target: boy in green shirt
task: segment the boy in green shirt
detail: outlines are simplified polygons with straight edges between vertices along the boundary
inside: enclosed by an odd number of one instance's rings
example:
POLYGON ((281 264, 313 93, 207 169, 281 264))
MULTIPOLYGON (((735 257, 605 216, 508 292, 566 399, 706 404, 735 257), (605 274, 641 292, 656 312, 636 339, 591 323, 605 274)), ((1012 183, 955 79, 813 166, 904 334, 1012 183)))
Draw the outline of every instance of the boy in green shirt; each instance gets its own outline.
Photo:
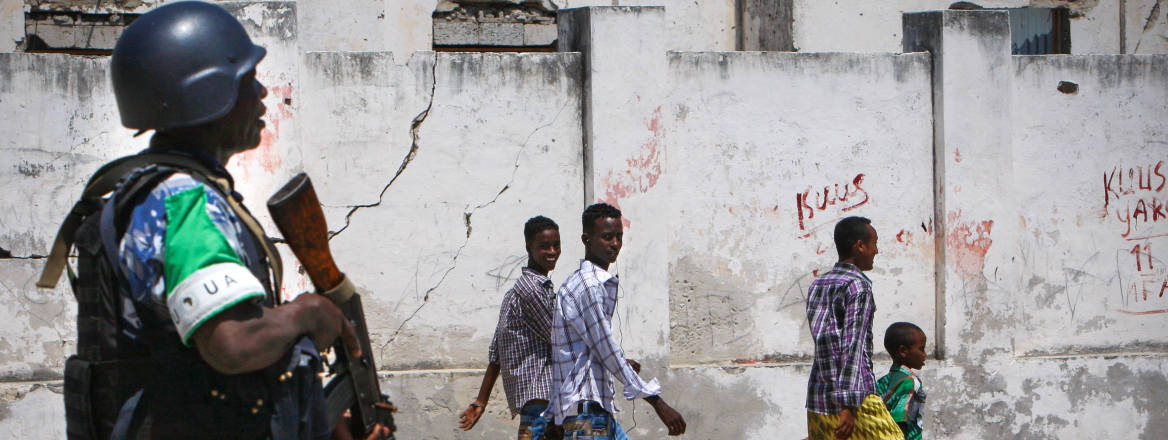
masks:
POLYGON ((914 371, 923 368, 925 357, 926 334, 917 326, 906 322, 898 322, 890 325, 885 334, 884 346, 894 360, 889 373, 877 381, 876 388, 907 440, 921 440, 923 427, 922 416, 926 395, 919 377, 914 371))

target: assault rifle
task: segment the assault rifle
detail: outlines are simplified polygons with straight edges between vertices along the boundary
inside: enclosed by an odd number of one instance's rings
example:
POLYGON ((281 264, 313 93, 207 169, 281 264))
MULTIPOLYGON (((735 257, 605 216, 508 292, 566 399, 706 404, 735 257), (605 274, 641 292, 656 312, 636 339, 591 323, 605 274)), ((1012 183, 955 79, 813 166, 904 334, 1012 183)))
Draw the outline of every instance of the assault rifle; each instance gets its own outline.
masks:
POLYGON ((330 252, 325 219, 310 179, 303 171, 295 176, 269 199, 267 205, 275 223, 289 246, 302 265, 318 293, 326 296, 338 306, 354 328, 359 341, 361 356, 353 359, 348 348, 339 339, 334 348, 335 360, 330 366, 331 378, 325 386, 328 426, 336 426, 347 409, 352 415, 351 431, 355 438, 364 438, 378 423, 390 429, 392 439, 396 429, 387 396, 381 393, 360 296, 355 291, 354 285, 338 268, 330 252))

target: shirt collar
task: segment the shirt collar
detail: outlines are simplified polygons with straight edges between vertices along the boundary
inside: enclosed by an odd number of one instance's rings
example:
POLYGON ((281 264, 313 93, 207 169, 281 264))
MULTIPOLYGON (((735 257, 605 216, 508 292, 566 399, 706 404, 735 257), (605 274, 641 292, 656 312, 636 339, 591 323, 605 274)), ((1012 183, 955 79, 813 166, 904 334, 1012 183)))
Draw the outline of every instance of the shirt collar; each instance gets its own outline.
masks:
POLYGON ((528 267, 522 267, 522 274, 525 276, 532 277, 536 284, 545 287, 552 287, 552 281, 546 276, 528 267))
POLYGON ((855 265, 850 263, 840 262, 836 262, 833 268, 836 270, 847 272, 858 276, 870 282, 870 279, 855 265))
POLYGON ((898 371, 910 375, 915 376, 914 371, 908 367, 903 365, 894 363, 890 369, 890 372, 896 372, 898 371))
POLYGON ((607 284, 610 280, 619 281, 619 278, 593 263, 586 259, 582 259, 580 265, 580 270, 591 270, 600 284, 607 284))

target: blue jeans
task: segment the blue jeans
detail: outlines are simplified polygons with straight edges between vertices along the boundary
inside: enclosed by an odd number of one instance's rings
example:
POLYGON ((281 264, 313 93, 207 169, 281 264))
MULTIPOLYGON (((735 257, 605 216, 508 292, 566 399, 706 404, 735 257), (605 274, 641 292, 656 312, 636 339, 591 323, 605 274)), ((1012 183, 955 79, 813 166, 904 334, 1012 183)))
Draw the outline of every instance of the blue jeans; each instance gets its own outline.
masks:
POLYGON ((563 440, 628 440, 627 435, 609 412, 605 410, 598 402, 586 401, 578 403, 578 415, 565 417, 563 427, 563 440))
POLYGON ((548 440, 560 440, 563 438, 559 434, 558 426, 554 425, 551 420, 540 415, 546 410, 548 405, 547 401, 533 401, 526 402, 520 410, 520 424, 518 432, 518 440, 535 440, 539 439, 548 440))

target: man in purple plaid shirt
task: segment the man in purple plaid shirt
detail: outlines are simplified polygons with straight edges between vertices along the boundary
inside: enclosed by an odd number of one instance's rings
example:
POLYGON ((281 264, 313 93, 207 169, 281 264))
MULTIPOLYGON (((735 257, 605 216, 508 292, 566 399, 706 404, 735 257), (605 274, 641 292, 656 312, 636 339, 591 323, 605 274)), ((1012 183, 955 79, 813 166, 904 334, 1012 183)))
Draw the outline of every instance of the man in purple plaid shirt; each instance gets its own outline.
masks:
POLYGON ((848 216, 836 225, 833 236, 840 259, 830 271, 818 277, 809 288, 807 303, 807 316, 815 347, 815 356, 808 384, 807 403, 809 440, 847 439, 853 436, 864 439, 900 439, 900 431, 875 392, 875 380, 872 368, 872 320, 875 309, 871 280, 862 272, 872 270, 874 257, 878 253, 876 232, 868 218, 848 216))

